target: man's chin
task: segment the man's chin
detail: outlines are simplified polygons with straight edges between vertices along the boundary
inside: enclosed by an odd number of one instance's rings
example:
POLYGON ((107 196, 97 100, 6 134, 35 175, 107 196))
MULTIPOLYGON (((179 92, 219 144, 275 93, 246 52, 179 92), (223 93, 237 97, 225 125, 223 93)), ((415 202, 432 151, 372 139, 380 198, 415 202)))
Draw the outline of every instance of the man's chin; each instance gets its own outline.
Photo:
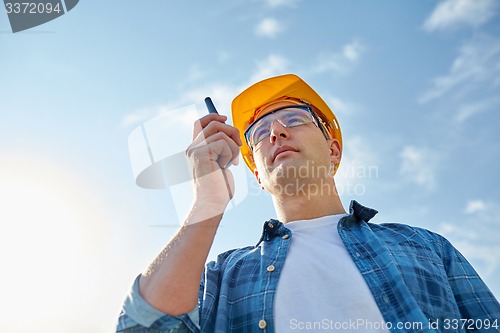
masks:
POLYGON ((277 161, 279 163, 274 163, 269 169, 269 174, 274 174, 275 178, 279 181, 279 178, 289 179, 304 178, 323 178, 328 177, 331 171, 329 167, 325 165, 316 164, 314 161, 310 161, 289 157, 291 158, 283 158, 277 161))
POLYGON ((288 158, 283 158, 278 161, 278 163, 274 163, 273 168, 273 173, 279 177, 284 178, 296 178, 299 174, 299 170, 307 168, 307 164, 304 163, 296 159, 288 158))

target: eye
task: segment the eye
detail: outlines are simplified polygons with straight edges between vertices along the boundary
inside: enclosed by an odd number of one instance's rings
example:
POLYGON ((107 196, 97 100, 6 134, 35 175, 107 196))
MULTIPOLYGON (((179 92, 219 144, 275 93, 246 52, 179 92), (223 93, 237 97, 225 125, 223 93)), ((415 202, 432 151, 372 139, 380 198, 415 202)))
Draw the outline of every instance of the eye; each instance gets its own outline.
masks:
POLYGON ((303 115, 293 115, 285 119, 285 122, 287 127, 291 127, 303 125, 311 121, 310 120, 308 117, 307 117, 303 115))
POLYGON ((253 144, 256 144, 263 140, 264 138, 270 134, 269 129, 268 127, 264 126, 260 126, 256 128, 255 129, 252 133, 252 138, 253 144))

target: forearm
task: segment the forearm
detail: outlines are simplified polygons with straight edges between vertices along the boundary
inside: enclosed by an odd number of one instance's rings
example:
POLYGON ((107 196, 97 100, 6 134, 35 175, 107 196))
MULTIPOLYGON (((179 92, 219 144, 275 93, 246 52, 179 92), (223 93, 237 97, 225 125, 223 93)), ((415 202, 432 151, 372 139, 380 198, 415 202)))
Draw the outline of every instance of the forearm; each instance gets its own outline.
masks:
POLYGON ((197 303, 200 280, 207 257, 211 247, 219 224, 222 218, 221 214, 201 220, 199 211, 195 208, 191 212, 184 225, 142 275, 139 283, 140 293, 147 302, 155 308, 165 313, 175 316, 189 312, 195 307, 197 303))

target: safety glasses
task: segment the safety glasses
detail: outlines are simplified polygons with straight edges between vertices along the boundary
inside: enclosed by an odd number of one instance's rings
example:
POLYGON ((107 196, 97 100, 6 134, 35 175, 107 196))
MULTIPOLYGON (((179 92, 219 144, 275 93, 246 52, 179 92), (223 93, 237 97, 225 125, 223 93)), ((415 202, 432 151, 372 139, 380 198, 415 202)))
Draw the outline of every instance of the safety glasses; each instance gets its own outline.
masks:
POLYGON ((318 126, 318 121, 310 107, 306 106, 288 106, 276 110, 256 120, 252 125, 248 127, 244 133, 245 138, 248 145, 253 150, 256 145, 271 135, 271 126, 276 120, 284 127, 289 128, 304 125, 309 123, 313 123, 318 126))

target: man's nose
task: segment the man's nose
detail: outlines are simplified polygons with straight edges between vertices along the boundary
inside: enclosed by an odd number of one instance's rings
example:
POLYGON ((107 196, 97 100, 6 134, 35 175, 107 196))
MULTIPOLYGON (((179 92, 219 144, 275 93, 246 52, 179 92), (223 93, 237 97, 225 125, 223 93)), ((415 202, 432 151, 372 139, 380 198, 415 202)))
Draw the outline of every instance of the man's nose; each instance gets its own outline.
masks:
POLYGON ((279 137, 280 138, 287 139, 289 136, 289 134, 286 127, 282 125, 279 121, 275 120, 270 126, 270 141, 273 145, 279 137))

